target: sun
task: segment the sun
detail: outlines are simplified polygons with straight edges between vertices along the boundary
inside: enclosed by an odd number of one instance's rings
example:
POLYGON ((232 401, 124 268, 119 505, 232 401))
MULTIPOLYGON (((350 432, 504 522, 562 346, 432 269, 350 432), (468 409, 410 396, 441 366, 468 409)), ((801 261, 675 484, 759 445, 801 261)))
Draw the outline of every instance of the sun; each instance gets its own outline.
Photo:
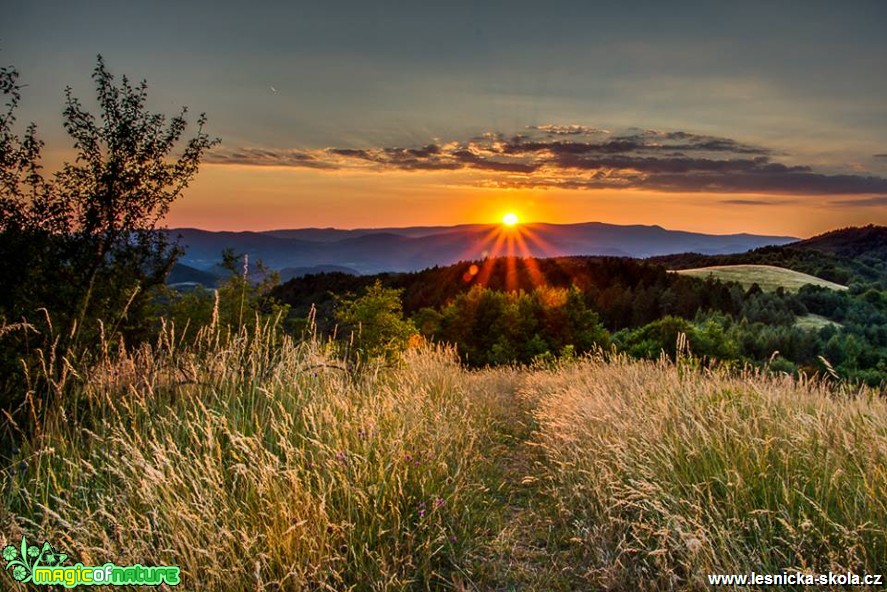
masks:
POLYGON ((518 216, 512 212, 507 212, 502 218, 502 223, 507 226, 512 227, 517 225, 519 221, 518 216))

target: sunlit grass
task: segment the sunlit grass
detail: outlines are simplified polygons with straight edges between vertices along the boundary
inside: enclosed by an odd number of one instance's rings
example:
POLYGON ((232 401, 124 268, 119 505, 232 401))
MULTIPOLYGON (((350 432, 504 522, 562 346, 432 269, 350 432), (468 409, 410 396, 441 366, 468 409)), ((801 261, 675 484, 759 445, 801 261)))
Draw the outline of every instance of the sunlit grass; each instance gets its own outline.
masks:
POLYGON ((291 589, 389 589, 439 587, 455 578, 466 548, 488 522, 484 473, 492 464, 486 457, 498 395, 494 389, 472 391, 452 351, 438 349, 406 353, 396 369, 372 367, 353 373, 338 362, 318 339, 300 343, 263 333, 251 338, 245 333, 228 342, 179 351, 169 340, 91 369, 77 401, 58 408, 41 426, 39 436, 21 448, 29 467, 5 482, 5 540, 16 540, 22 530, 32 537, 50 540, 84 563, 180 565, 186 589, 216 590, 291 589), (82 421, 74 421, 73 405, 79 405, 82 421))
POLYGON ((524 387, 524 396, 532 399, 538 424, 536 440, 543 450, 550 479, 549 493, 556 502, 566 540, 572 541, 576 577, 597 587, 627 589, 705 589, 707 573, 782 573, 783 569, 879 573, 887 564, 887 404, 869 392, 836 392, 822 383, 798 382, 788 377, 689 372, 668 362, 637 362, 619 358, 607 361, 589 360, 551 372, 536 372, 524 387))
POLYGON ((796 317, 794 325, 802 329, 813 330, 817 331, 825 327, 829 327, 842 328, 841 324, 826 318, 820 315, 812 314, 808 313, 808 314, 796 317))
POLYGON ((780 287, 788 291, 797 291, 805 285, 819 286, 838 291, 847 290, 847 287, 807 274, 785 268, 767 265, 728 265, 678 270, 677 273, 704 279, 710 277, 726 282, 733 281, 737 282, 745 288, 749 288, 756 283, 762 290, 770 292, 776 291, 780 287))
POLYGON ((549 367, 464 370, 451 350, 424 346, 406 351, 394 365, 348 366, 323 339, 292 340, 267 327, 226 337, 207 330, 195 344, 184 346, 169 331, 153 346, 110 355, 96 365, 71 371, 65 399, 40 424, 2 476, 0 546, 21 538, 50 541, 77 563, 180 565, 185 590, 454 590, 701 589, 706 573, 779 572, 787 568, 878 573, 887 565, 887 404, 873 395, 785 377, 700 371, 689 358, 653 363, 608 356, 561 362, 549 367))

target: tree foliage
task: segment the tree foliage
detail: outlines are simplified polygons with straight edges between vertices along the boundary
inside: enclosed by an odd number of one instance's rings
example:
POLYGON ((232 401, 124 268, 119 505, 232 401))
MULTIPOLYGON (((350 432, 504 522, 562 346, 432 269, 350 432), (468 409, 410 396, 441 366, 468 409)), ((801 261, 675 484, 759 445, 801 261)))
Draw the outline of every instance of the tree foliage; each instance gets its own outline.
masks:
MULTIPOLYGON (((148 315, 151 301, 179 253, 159 227, 164 216, 196 175, 203 154, 218 142, 204 131, 205 115, 199 115, 193 136, 185 140, 187 109, 171 118, 147 110, 147 83, 133 84, 124 76, 118 84, 99 55, 93 77, 99 114, 95 115, 68 88, 65 93, 64 128, 73 141, 76 157, 48 179, 41 174, 41 142, 32 123, 20 136, 15 133, 15 111, 22 97, 15 68, 0 70, 0 88, 5 98, 5 111, 0 119, 0 271, 5 287, 0 293, 0 322, 7 327, 28 327, 22 332, 8 330, 0 347, 0 361, 6 377, 13 373, 20 357, 33 349, 53 350, 52 360, 85 353, 99 336, 143 338, 150 322, 148 315)), ((3 404, 7 408, 21 397, 21 384, 13 380, 4 387, 3 404)))
POLYGON ((582 293, 576 288, 538 288, 530 292, 503 292, 476 286, 468 292, 460 295, 443 308, 437 320, 427 311, 420 315, 422 331, 439 341, 456 344, 463 361, 474 366, 518 362, 529 363, 542 356, 588 352, 597 346, 606 347, 609 342, 609 334, 600 323, 597 314, 586 306, 582 293))
POLYGON ((231 334, 237 334, 243 329, 254 329, 257 323, 264 325, 268 323, 279 324, 286 319, 289 307, 276 301, 270 294, 272 288, 279 283, 279 274, 270 270, 260 261, 254 262, 257 272, 250 272, 247 254, 238 255, 231 249, 225 249, 222 254, 221 267, 227 271, 227 277, 220 281, 213 291, 199 285, 189 290, 179 290, 167 287, 156 301, 156 315, 174 324, 180 334, 187 331, 192 338, 204 327, 212 327, 231 334))
POLYGON ((117 86, 100 56, 93 75, 101 115, 95 117, 74 97, 70 88, 66 89, 65 129, 73 139, 78 155, 75 163, 68 163, 56 177, 53 189, 65 213, 66 232, 76 237, 80 247, 78 266, 83 290, 78 302, 80 324, 88 317, 99 318, 120 311, 124 299, 162 284, 178 252, 168 244, 165 233, 156 231, 159 223, 196 174, 203 153, 217 142, 204 132, 205 114, 198 117, 196 135, 187 141, 180 154, 173 154, 186 129, 186 107, 167 124, 166 116, 147 111, 147 85, 144 81, 133 87, 125 76, 117 86), (102 294, 96 286, 106 286, 102 294))
POLYGON ((404 319, 401 302, 401 294, 399 290, 384 287, 377 281, 358 298, 340 298, 335 316, 339 324, 340 335, 351 344, 351 353, 361 360, 374 359, 391 360, 406 347, 411 336, 415 335, 417 331, 412 322, 404 319))
MULTIPOLYGON (((821 355, 841 378, 864 381, 873 386, 887 385, 887 292, 875 285, 855 283, 845 292, 805 285, 798 293, 781 290, 766 292, 756 285, 746 289, 737 283, 683 276, 647 262, 606 257, 569 257, 534 261, 546 284, 539 287, 528 274, 517 273, 517 291, 507 291, 508 259, 488 260, 480 263, 490 271, 484 287, 463 279, 468 262, 411 273, 356 277, 342 274, 319 274, 288 282, 273 291, 279 299, 292 305, 296 315, 305 315, 310 304, 315 304, 319 319, 330 309, 328 293, 340 293, 376 283, 402 291, 403 308, 424 336, 456 345, 464 361, 472 365, 530 362, 540 356, 585 351, 608 342, 604 329, 612 333, 613 344, 632 355, 656 359, 664 352, 673 357, 678 334, 686 335, 693 353, 708 360, 765 366, 775 370, 828 373, 821 355)), ((319 325, 329 330, 333 329, 321 319, 319 325)), ((517 260, 518 271, 528 267, 517 260)))
POLYGON ((52 219, 43 209, 46 195, 44 182, 40 170, 40 159, 43 143, 36 137, 36 125, 30 124, 20 138, 15 132, 16 111, 21 99, 21 87, 18 82, 19 74, 13 67, 0 67, 0 92, 4 99, 4 110, 0 117, 0 232, 41 224, 43 219, 52 219))

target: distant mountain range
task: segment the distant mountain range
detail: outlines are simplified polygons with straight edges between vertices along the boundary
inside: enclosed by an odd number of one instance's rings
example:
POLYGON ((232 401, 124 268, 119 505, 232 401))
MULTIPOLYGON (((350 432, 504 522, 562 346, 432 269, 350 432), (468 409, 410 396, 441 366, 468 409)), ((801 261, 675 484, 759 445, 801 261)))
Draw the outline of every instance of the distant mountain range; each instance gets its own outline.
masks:
POLYGON ((744 234, 716 235, 670 230, 657 226, 625 226, 592 222, 566 225, 538 223, 523 224, 515 228, 507 228, 500 225, 472 225, 342 230, 331 228, 314 228, 252 232, 215 232, 191 228, 169 229, 168 234, 186 250, 173 278, 181 282, 207 283, 207 274, 217 275, 222 249, 230 248, 239 254, 247 253, 251 261, 261 260, 270 268, 281 272, 283 279, 329 270, 358 274, 416 271, 430 267, 511 254, 519 256, 554 257, 581 255, 604 255, 640 258, 686 252, 719 255, 742 252, 769 245, 781 245, 797 240, 793 237, 744 234))

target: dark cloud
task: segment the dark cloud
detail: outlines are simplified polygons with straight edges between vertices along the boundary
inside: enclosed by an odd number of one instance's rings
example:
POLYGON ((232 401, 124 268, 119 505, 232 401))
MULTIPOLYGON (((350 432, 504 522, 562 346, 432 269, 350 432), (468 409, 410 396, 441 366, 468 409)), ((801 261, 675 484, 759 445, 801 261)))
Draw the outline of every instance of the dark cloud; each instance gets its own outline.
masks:
POLYGON ((469 150, 462 149, 451 152, 452 155, 458 162, 475 168, 505 172, 530 173, 534 172, 538 167, 536 164, 516 161, 505 161, 494 158, 488 158, 469 150))
POLYGON ((864 198, 840 200, 832 202, 835 205, 841 206, 862 207, 883 207, 887 206, 887 195, 879 195, 881 196, 876 196, 864 198))
POLYGON ((887 158, 887 153, 881 153, 877 154, 874 154, 873 157, 876 158, 887 158))
MULTIPOLYGON (((633 129, 620 135, 582 126, 541 126, 528 127, 529 133, 509 135, 489 131, 466 140, 430 143, 420 147, 330 148, 315 150, 283 150, 251 149, 215 154, 208 160, 218 163, 246 164, 337 169, 357 169, 417 171, 473 170, 488 172, 491 176, 483 184, 497 186, 584 189, 607 188, 637 188, 673 192, 748 193, 803 195, 887 194, 887 178, 849 174, 825 174, 805 165, 789 165, 773 160, 774 152, 766 148, 726 138, 681 131, 641 130, 633 129)), ((763 205, 770 202, 734 200, 739 205, 763 205)))
POLYGON ((328 152, 335 155, 349 157, 359 158, 367 160, 372 160, 371 156, 369 151, 364 150, 350 149, 328 149, 328 152))
POLYGON ((334 164, 319 158, 307 151, 293 150, 274 150, 266 149, 246 148, 233 151, 227 151, 216 150, 209 153, 205 159, 207 163, 236 165, 300 167, 324 169, 331 169, 338 168, 334 164))
POLYGON ((754 170, 735 174, 724 173, 706 174, 693 173, 677 175, 673 174, 662 174, 649 176, 642 185, 654 189, 678 192, 725 192, 748 193, 808 194, 822 195, 843 194, 861 194, 887 191, 887 179, 876 177, 865 177, 850 175, 830 175, 800 172, 773 172, 762 170, 754 170))
POLYGON ((784 205, 794 203, 792 200, 782 199, 769 199, 765 200, 743 199, 725 199, 718 202, 727 205, 736 205, 759 206, 765 206, 784 205))
POLYGON ((639 134, 624 135, 602 141, 575 141, 553 140, 546 138, 533 139, 526 136, 514 136, 508 142, 505 151, 511 153, 548 151, 561 154, 577 154, 600 153, 609 154, 639 152, 657 153, 694 152, 703 153, 710 152, 768 156, 771 152, 763 148, 741 143, 731 139, 692 134, 687 132, 660 132, 653 130, 647 130, 639 134))

